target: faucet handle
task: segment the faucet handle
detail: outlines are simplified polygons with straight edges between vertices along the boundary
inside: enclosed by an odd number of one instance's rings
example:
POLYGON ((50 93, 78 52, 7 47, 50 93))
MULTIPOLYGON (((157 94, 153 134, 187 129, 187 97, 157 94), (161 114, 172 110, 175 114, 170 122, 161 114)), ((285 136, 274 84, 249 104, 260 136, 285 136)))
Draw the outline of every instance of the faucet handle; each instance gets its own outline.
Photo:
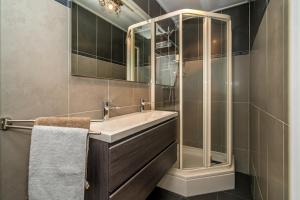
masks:
POLYGON ((110 106, 110 102, 108 101, 103 101, 103 104, 105 107, 110 106))

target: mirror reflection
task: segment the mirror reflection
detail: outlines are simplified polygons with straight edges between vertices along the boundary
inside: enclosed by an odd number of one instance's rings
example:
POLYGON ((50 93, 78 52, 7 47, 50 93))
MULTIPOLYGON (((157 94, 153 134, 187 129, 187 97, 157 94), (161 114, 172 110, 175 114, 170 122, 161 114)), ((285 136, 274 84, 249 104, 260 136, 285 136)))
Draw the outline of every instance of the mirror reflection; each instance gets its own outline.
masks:
POLYGON ((141 8, 132 1, 123 1, 119 6, 118 1, 110 1, 117 3, 109 5, 105 1, 91 0, 77 0, 72 3, 72 67, 71 71, 72 75, 77 76, 106 79, 115 79, 131 81, 148 83, 150 79, 150 32, 146 30, 140 30, 131 35, 127 34, 128 27, 133 24, 150 18, 150 16, 141 8), (134 39, 134 46, 132 45, 134 61, 129 63, 127 60, 127 39, 130 43, 134 39))

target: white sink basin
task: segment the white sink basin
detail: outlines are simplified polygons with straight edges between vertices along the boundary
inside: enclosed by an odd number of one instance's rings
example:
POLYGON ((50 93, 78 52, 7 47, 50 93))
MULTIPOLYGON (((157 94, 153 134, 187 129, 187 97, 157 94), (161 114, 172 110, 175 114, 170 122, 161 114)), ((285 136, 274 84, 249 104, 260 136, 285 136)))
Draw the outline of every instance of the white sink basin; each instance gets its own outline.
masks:
POLYGON ((90 131, 95 132, 100 134, 98 135, 92 135, 89 137, 96 139, 111 143, 131 135, 137 132, 148 128, 155 125, 172 118, 177 116, 177 112, 161 111, 144 111, 146 112, 141 112, 124 115, 116 117, 113 117, 106 121, 102 122, 92 122, 90 126, 90 131))

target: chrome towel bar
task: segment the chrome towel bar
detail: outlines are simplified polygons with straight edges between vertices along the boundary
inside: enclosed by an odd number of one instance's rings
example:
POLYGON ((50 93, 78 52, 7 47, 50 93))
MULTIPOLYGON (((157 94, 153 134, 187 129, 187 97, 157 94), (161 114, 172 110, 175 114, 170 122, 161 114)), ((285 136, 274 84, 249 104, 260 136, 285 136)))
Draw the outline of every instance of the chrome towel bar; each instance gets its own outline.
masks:
MULTIPOLYGON (((35 120, 12 120, 11 118, 7 117, 2 117, 4 118, 0 118, 0 130, 1 130, 5 131, 11 128, 19 129, 23 129, 30 130, 33 128, 33 124, 34 124, 35 120), (26 126, 12 125, 16 123, 31 123, 32 125, 30 126, 26 126)), ((91 120, 91 122, 102 122, 105 120, 101 120, 102 119, 98 120, 91 120)), ((93 132, 89 132, 89 134, 95 134, 99 135, 101 133, 93 132)))

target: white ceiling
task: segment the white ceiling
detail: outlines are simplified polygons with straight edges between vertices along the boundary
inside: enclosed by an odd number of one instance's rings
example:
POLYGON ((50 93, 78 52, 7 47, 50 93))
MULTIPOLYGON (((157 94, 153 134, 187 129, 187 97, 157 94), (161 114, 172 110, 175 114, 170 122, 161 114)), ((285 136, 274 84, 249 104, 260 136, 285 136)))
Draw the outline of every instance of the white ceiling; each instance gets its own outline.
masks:
POLYGON ((247 2, 247 0, 157 0, 158 3, 168 12, 170 12, 182 9, 186 9, 186 8, 190 9, 194 9, 206 11, 212 11, 221 9, 226 7, 245 2, 247 2))

